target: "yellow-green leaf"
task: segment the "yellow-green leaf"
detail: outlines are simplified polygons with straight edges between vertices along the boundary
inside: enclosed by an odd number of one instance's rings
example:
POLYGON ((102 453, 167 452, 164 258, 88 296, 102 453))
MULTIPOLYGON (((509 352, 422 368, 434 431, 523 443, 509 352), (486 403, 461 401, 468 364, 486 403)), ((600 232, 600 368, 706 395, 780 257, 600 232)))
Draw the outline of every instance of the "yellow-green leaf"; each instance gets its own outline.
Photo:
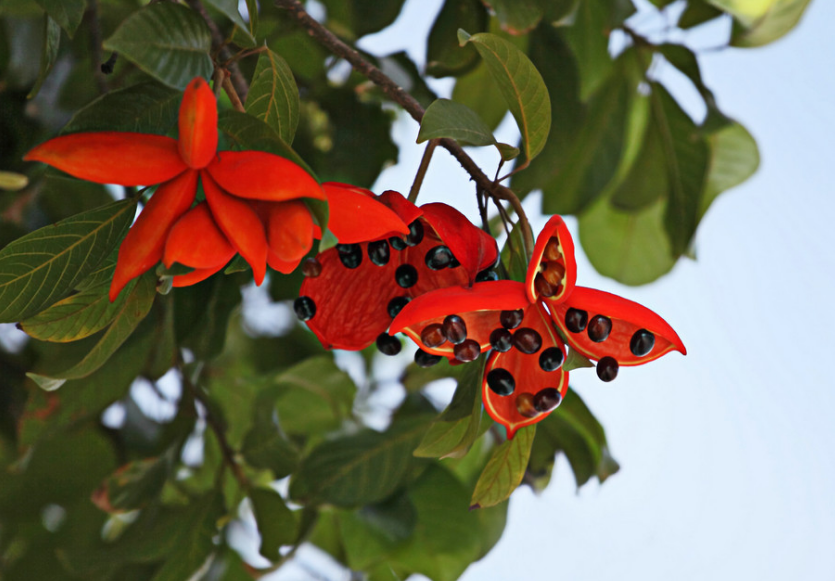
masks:
POLYGON ((471 508, 482 508, 496 505, 508 498, 521 482, 526 470, 536 432, 536 425, 531 425, 519 430, 512 440, 508 440, 494 450, 483 472, 476 484, 471 501, 471 508))

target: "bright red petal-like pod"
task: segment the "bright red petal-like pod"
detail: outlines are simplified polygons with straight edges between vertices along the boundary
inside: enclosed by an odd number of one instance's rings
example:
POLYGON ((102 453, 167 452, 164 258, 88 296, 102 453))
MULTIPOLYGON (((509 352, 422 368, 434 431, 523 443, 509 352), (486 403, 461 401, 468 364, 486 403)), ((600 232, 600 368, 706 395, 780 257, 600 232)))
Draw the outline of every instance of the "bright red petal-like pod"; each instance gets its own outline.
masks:
POLYGON ((150 199, 128 232, 119 249, 117 263, 109 294, 111 301, 115 300, 119 293, 129 281, 145 272, 154 266, 162 259, 165 242, 172 225, 189 209, 194 200, 197 183, 197 172, 187 171, 179 176, 160 185, 150 199))
POLYGON ((686 354, 686 350, 680 338, 668 323, 654 312, 639 304, 607 292, 577 286, 567 300, 560 303, 546 302, 554 321, 564 333, 571 348, 592 360, 599 360, 611 356, 619 366, 631 366, 643 364, 656 359, 673 350, 686 354))
POLYGON ((283 202, 262 204, 259 209, 261 214, 265 221, 268 244, 268 254, 280 261, 297 263, 312 249, 314 225, 310 212, 304 203, 300 201, 283 202))
POLYGON ((216 224, 206 203, 201 202, 182 216, 174 225, 169 232, 165 246, 163 260, 166 267, 170 267, 175 263, 198 269, 209 269, 224 265, 235 256, 236 251, 216 224))
POLYGON ((179 111, 179 151, 186 164, 195 169, 201 169, 208 165, 217 152, 218 136, 217 122, 218 118, 216 101, 213 93, 204 79, 197 77, 190 82, 185 90, 179 111))
POLYGON ((225 265, 225 263, 217 267, 201 269, 196 269, 191 272, 182 275, 178 275, 173 278, 173 287, 182 287, 194 285, 208 278, 223 269, 225 265))
POLYGON ((232 245, 249 264, 252 269, 256 284, 261 284, 266 274, 267 240, 264 226, 257 214, 247 202, 223 191, 204 170, 201 175, 205 196, 215 221, 232 245))
POLYGON ((170 180, 188 168, 180 156, 177 140, 165 136, 126 132, 94 132, 68 135, 52 139, 34 148, 24 156, 24 160, 43 162, 78 178, 97 183, 129 186, 152 185, 170 180))
POLYGON ((209 174, 222 189, 238 197, 269 201, 284 201, 303 197, 323 200, 327 197, 318 182, 298 165, 282 157, 259 151, 219 151, 217 157, 207 168, 209 174))
POLYGON ((547 223, 537 238, 532 258, 527 271, 526 283, 526 291, 531 302, 535 301, 540 298, 547 298, 552 302, 558 302, 563 300, 571 294, 576 282, 576 264, 573 240, 562 218, 554 215, 547 223))
POLYGON ((322 186, 327 196, 329 208, 328 228, 341 244, 352 244, 400 234, 405 235, 409 234, 408 225, 391 209, 382 203, 368 190, 336 182, 325 182, 322 186))

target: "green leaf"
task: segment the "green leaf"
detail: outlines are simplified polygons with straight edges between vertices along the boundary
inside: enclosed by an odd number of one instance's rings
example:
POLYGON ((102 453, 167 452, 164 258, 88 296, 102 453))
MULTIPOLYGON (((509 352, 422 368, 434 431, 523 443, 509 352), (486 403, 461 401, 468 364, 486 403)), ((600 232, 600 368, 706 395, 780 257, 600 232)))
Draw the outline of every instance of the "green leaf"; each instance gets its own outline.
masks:
POLYGON ((524 34, 535 28, 542 19, 544 12, 543 6, 545 3, 538 0, 485 0, 485 4, 492 8, 501 24, 502 29, 514 35, 524 34))
POLYGON ((523 150, 528 162, 537 156, 545 145, 551 126, 551 109, 548 91, 540 74, 525 54, 512 44, 496 35, 488 33, 480 33, 470 36, 463 31, 459 31, 459 41, 462 45, 472 43, 487 64, 489 70, 516 121, 522 136, 523 150))
POLYGON ((567 372, 580 368, 589 368, 594 366, 589 359, 582 355, 574 349, 569 349, 565 363, 563 365, 563 370, 567 372))
POLYGON ((351 39, 355 39, 381 30, 395 21, 400 12, 405 0, 388 0, 384 2, 377 0, 322 0, 327 9, 327 26, 339 35, 351 39))
POLYGON ((57 60, 60 43, 61 33, 58 23, 48 14, 44 16, 44 22, 43 47, 41 55, 39 74, 34 86, 26 97, 30 99, 35 97, 38 93, 43 83, 57 60))
POLYGON ((524 282, 527 275, 528 262, 525 250, 525 245, 521 226, 519 222, 513 227, 500 255, 502 264, 509 279, 519 282, 524 282))
POLYGON ((491 131, 495 130, 508 112, 508 108, 503 99, 493 98, 485 98, 485 95, 490 95, 496 92, 497 87, 485 62, 478 62, 477 66, 466 74, 458 78, 453 89, 452 96, 453 100, 467 106, 477 113, 491 131))
POLYGON ((36 0, 37 4, 41 6, 47 14, 65 30, 70 38, 72 38, 82 19, 88 3, 84 0, 36 0))
POLYGON ((127 18, 104 44, 105 49, 115 51, 135 64, 143 71, 169 86, 183 90, 194 77, 211 78, 213 67, 209 52, 211 48, 211 34, 202 18, 193 11, 181 5, 164 2, 152 4, 137 11, 127 18))
POLYGON ((111 324, 96 344, 79 363, 66 370, 44 374, 26 373, 31 378, 44 389, 51 391, 61 386, 66 379, 77 379, 89 375, 101 367, 132 333, 149 312, 156 293, 156 278, 151 274, 145 274, 138 281, 116 313, 111 324))
POLYGON ((478 64, 478 52, 472 47, 459 47, 456 34, 459 29, 479 32, 487 30, 488 14, 483 3, 479 0, 446 0, 434 22, 428 36, 426 52, 426 74, 436 77, 459 76, 473 69, 478 64))
POLYGON ((279 550, 280 546, 294 544, 297 534, 297 522, 294 514, 286 505, 281 496, 274 490, 270 488, 253 488, 247 493, 252 503, 252 508, 261 538, 259 553, 264 557, 274 562, 281 561, 279 550))
POLYGON ((326 503, 347 507, 377 502, 389 496, 401 484, 411 465, 411 456, 427 428, 426 418, 417 417, 394 424, 384 434, 367 429, 354 435, 328 441, 314 449, 291 480, 291 497, 310 503, 326 503))
POLYGON ((696 27, 722 15, 722 11, 703 0, 688 0, 686 8, 679 19, 678 23, 678 27, 685 30, 696 27))
POLYGON ((667 43, 657 47, 657 50, 663 55, 666 60, 684 74, 693 84, 704 100, 708 108, 710 113, 716 114, 715 98, 712 91, 706 86, 702 78, 701 72, 697 57, 693 51, 682 45, 672 44, 667 43))
POLYGON ((507 440, 494 450, 483 472, 476 484, 471 501, 471 508, 477 508, 494 506, 507 499, 520 484, 524 476, 536 432, 536 426, 532 425, 520 429, 512 440, 507 440))
POLYGON ((665 195, 669 190, 669 170, 665 153, 663 137, 656 123, 652 121, 647 129, 642 148, 630 171, 622 183, 617 186, 611 198, 611 203, 614 208, 625 211, 635 212, 645 208, 665 195))
MULTIPOLYGON (((747 21, 743 18, 737 17, 733 30, 730 45, 741 47, 758 47, 772 42, 782 37, 794 28, 800 20, 811 0, 761 0, 757 2, 748 2, 759 7, 768 6, 754 21, 747 21)), ((721 8, 723 4, 739 4, 739 0, 735 2, 728 0, 711 0, 714 4, 721 8)))
POLYGON ((24 319, 37 313, 69 292, 95 268, 116 246, 127 230, 135 214, 135 200, 123 200, 61 221, 56 224, 42 228, 10 243, 0 251, 0 322, 12 322, 24 319))
POLYGON ((160 134, 166 134, 176 128, 179 108, 182 97, 181 92, 155 82, 147 82, 106 93, 76 112, 61 132, 61 135, 80 132, 107 131, 125 131, 160 134))
POLYGON ((257 468, 268 469, 272 471, 276 479, 281 479, 291 474, 299 464, 299 453, 297 449, 276 426, 266 422, 259 422, 245 436, 241 452, 248 463, 257 468))
MULTIPOLYGON (((413 96, 422 107, 426 108, 439 97, 434 92, 427 84, 424 75, 406 51, 400 51, 379 58, 379 68, 402 88, 413 96)), ((377 87, 374 91, 382 101, 391 101, 390 97, 377 87)))
POLYGON ((758 146, 753 137, 742 125, 736 122, 732 123, 707 136, 708 143, 710 147, 710 159, 707 180, 699 211, 699 217, 703 216, 714 199, 722 192, 737 186, 747 180, 757 171, 760 161, 758 146))
POLYGON ((610 75, 613 68, 613 61, 608 52, 609 36, 608 17, 611 11, 611 4, 606 0, 582 0, 578 5, 572 26, 564 28, 564 37, 576 56, 577 61, 582 64, 579 68, 580 76, 580 100, 586 101, 601 88, 605 81, 610 75))
POLYGON ((479 364, 467 365, 451 402, 444 412, 432 423, 413 454, 418 457, 447 458, 459 458, 466 455, 479 433, 482 403, 481 392, 482 377, 486 359, 481 358, 479 364))
POLYGON ((438 99, 428 107, 421 121, 417 142, 418 143, 437 138, 452 138, 464 145, 473 145, 478 146, 495 145, 496 141, 490 129, 478 115, 478 114, 467 106, 448 99, 438 99))
POLYGON ((287 144, 292 143, 299 120, 299 92, 292 72, 283 58, 268 49, 260 54, 245 105, 247 113, 259 118, 275 130, 282 141, 287 144))
POLYGON ((28 186, 29 182, 28 177, 25 175, 13 172, 5 171, 0 171, 0 190, 5 191, 17 191, 23 189, 28 186))
POLYGON ((189 348, 198 359, 211 359, 221 352, 226 341, 229 318, 233 310, 241 302, 240 281, 230 276, 211 278, 198 284, 179 289, 174 295, 176 319, 175 326, 178 343, 183 347, 189 348))
POLYGON ((122 512, 141 508, 157 498, 163 487, 174 464, 175 448, 171 448, 168 453, 160 457, 138 460, 122 466, 106 478, 99 489, 93 494, 93 500, 98 507, 109 512, 122 512))
POLYGON ((620 465, 610 456, 604 429, 575 391, 569 390, 560 407, 554 412, 538 424, 537 435, 533 445, 529 468, 536 490, 542 490, 549 482, 554 463, 555 455, 560 452, 565 453, 573 471, 578 488, 585 484, 592 476, 596 476, 601 483, 618 471, 620 465))
POLYGON ((229 18, 245 36, 250 43, 246 46, 250 47, 255 45, 255 39, 249 26, 243 19, 238 9, 238 0, 205 0, 212 6, 229 18))

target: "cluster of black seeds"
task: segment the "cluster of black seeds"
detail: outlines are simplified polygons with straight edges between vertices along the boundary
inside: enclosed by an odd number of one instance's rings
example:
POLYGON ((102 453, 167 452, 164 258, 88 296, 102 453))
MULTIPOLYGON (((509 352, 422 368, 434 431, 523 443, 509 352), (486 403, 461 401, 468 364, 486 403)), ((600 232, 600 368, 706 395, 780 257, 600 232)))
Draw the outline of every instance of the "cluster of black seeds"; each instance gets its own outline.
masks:
MULTIPOLYGON (((550 412, 561 403, 562 397, 558 389, 551 387, 541 389, 535 394, 524 392, 519 394, 516 399, 517 412, 526 417, 534 417, 542 413, 550 412)), ((504 397, 512 395, 516 388, 515 378, 508 370, 501 368, 496 368, 488 372, 486 379, 489 389, 498 395, 504 397)))
POLYGON ((437 348, 448 342, 453 345, 453 352, 456 359, 462 362, 468 362, 475 361, 480 354, 481 350, 480 344, 475 340, 467 338, 467 328, 466 323, 459 315, 453 315, 446 316, 442 323, 434 323, 426 326, 421 332, 421 341, 428 348, 437 348))

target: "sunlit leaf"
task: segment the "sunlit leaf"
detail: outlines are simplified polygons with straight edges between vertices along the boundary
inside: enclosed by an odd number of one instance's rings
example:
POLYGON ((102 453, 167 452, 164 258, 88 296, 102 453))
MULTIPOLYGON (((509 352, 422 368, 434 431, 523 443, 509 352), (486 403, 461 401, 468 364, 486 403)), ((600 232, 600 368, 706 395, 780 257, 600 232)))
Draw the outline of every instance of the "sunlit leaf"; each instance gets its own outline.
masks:
POLYGON ((507 440, 495 449, 489 461, 477 483, 471 499, 471 507, 477 508, 494 506, 507 499, 520 484, 524 476, 536 432, 536 426, 533 425, 520 429, 512 440, 507 440))
POLYGON ((299 93, 293 74, 286 62, 277 54, 266 48, 259 56, 246 101, 246 112, 262 120, 275 130, 283 142, 287 144, 292 143, 299 120, 299 93))

